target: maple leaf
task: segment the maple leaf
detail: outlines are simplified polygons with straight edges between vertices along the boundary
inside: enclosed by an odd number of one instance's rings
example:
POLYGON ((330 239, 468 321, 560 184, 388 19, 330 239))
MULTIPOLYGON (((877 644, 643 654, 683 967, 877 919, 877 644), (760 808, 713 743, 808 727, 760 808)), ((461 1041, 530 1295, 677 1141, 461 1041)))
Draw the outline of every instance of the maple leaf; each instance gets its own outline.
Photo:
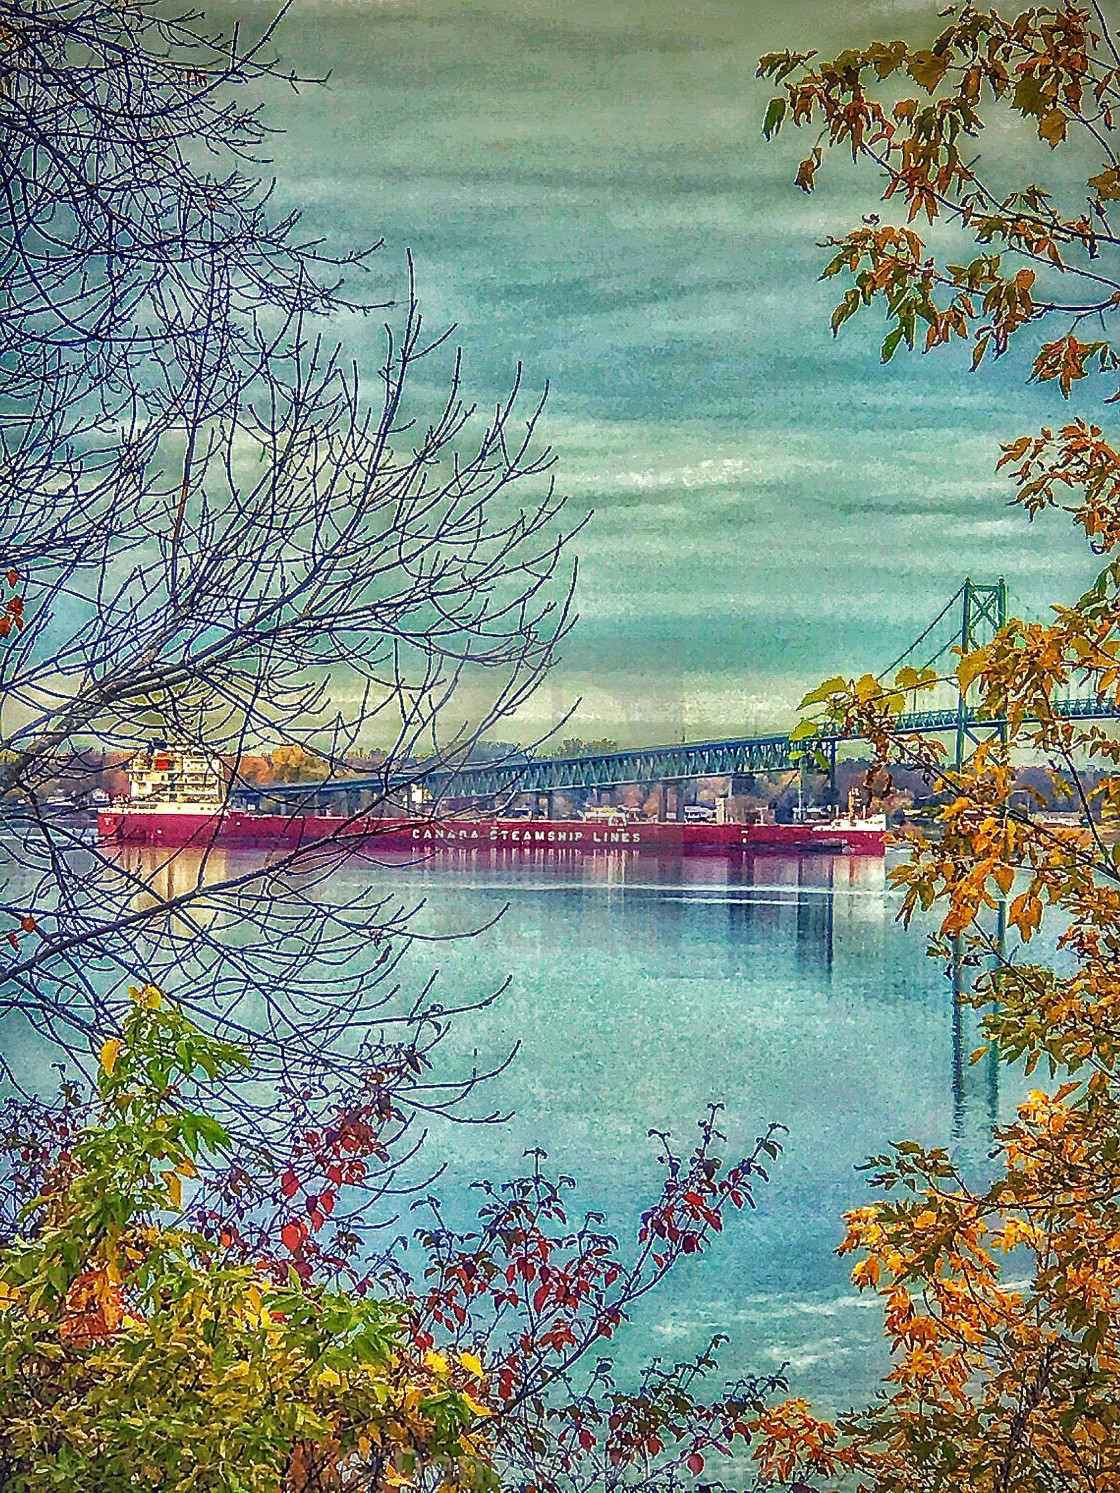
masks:
POLYGON ((1026 116, 1032 115, 1041 117, 1053 107, 1053 95, 1031 74, 1027 74, 1017 82, 1013 96, 1013 107, 1026 116))
POLYGON ((1095 189, 1101 200, 1120 200, 1120 171, 1116 167, 1111 167, 1088 179, 1087 185, 1095 189))
POLYGON ((1068 117, 1060 108, 1052 108, 1040 118, 1038 129, 1039 137, 1049 143, 1052 149, 1056 148, 1067 137, 1068 117))
POLYGON ((940 54, 932 50, 927 49, 912 53, 907 63, 907 70, 912 78, 924 89, 932 94, 945 76, 949 66, 950 59, 948 54, 940 54))

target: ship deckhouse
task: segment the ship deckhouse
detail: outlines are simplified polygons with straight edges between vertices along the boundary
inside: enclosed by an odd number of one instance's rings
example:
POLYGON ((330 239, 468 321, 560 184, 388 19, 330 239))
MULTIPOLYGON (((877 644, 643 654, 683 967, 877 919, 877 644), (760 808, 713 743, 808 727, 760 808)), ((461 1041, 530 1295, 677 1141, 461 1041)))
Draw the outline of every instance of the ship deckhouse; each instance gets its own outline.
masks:
POLYGON ((130 767, 130 808, 203 810, 220 808, 224 799, 224 773, 218 759, 198 748, 152 742, 147 750, 137 754, 130 767))

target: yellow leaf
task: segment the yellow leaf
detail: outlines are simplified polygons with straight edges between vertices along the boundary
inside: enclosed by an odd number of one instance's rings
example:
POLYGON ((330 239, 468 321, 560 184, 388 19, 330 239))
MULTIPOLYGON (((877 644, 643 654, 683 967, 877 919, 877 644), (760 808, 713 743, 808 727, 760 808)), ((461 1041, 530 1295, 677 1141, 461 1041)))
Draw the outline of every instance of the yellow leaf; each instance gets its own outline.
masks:
POLYGON ((315 1380, 316 1384, 323 1387, 340 1387, 342 1382, 341 1377, 337 1371, 329 1367, 325 1367, 320 1371, 315 1380))
POLYGON ((177 1209, 181 1207, 182 1195, 182 1182, 178 1173, 173 1171, 165 1174, 165 1179, 173 1207, 177 1209))
POLYGON ((467 1406, 476 1415, 485 1417, 492 1415, 493 1412, 488 1408, 480 1403, 472 1396, 469 1393, 463 1392, 462 1397, 467 1406))
POLYGON ((882 687, 874 675, 867 673, 856 680, 854 686, 854 692, 858 700, 863 703, 879 695, 882 691, 882 687))
POLYGON ((978 648, 966 654, 962 657, 957 668, 958 680, 962 689, 967 690, 984 669, 987 662, 988 650, 984 648, 978 648))
POLYGON ((1120 199, 1120 171, 1116 168, 1108 168, 1097 175, 1088 179, 1088 186, 1095 188, 1102 200, 1115 200, 1120 199))
POLYGON ((435 1350, 427 1350, 424 1355, 424 1362, 427 1367, 440 1374, 446 1373, 448 1369, 448 1361, 445 1355, 435 1350))
POLYGON ((950 60, 950 54, 941 54, 928 49, 914 52, 907 61, 907 70, 915 81, 929 93, 933 93, 947 72, 950 60))
POLYGON ((1068 119, 1061 109, 1053 108, 1041 117, 1038 127, 1038 133, 1040 138, 1047 141, 1053 149, 1066 138, 1068 119))
POLYGON ((872 1257, 862 1261, 856 1265, 852 1272, 852 1280, 861 1290, 866 1286, 876 1286, 880 1277, 880 1264, 876 1258, 872 1257))
POLYGON ((809 693, 802 699, 798 708, 803 709, 818 703, 825 703, 837 694, 843 694, 849 686, 847 679, 843 676, 833 676, 809 693))
POLYGON ((460 1362, 474 1375, 480 1378, 484 1376, 484 1371, 482 1363, 479 1357, 475 1354, 471 1352, 465 1352, 460 1355, 460 1362))
POLYGON ((120 1039, 112 1038, 105 1042, 100 1053, 100 1062, 105 1072, 111 1075, 114 1070, 118 1056, 123 1044, 120 1039))

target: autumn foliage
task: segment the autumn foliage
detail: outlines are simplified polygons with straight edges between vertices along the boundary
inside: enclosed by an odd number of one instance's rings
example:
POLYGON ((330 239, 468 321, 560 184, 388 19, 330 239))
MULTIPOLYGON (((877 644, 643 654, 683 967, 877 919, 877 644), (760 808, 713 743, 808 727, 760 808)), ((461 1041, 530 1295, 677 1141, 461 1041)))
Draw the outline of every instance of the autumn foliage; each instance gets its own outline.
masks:
POLYGON ((809 743, 822 722, 875 744, 874 774, 900 763, 921 770, 942 796, 938 838, 912 841, 910 857, 891 872, 907 922, 920 910, 937 920, 931 952, 967 974, 964 998, 983 1012, 984 1037, 1001 1060, 1046 1075, 1051 1087, 1030 1092, 1012 1123, 995 1130, 991 1185, 971 1186, 945 1151, 902 1142, 870 1163, 885 1199, 849 1212, 842 1252, 855 1255, 855 1284, 880 1295, 894 1362, 882 1401, 833 1425, 819 1421, 800 1400, 764 1413, 759 1451, 767 1473, 778 1478, 853 1475, 874 1490, 976 1489, 1100 1493, 1120 1487, 1120 843, 1120 741, 1105 723, 1069 719, 1056 707, 1065 688, 1120 713, 1120 460, 1097 427, 1077 422, 1004 449, 1021 505, 1034 516, 1055 505, 1067 509, 1108 562, 1093 587, 1072 606, 1057 606, 1049 625, 1009 619, 988 646, 961 653, 953 680, 977 708, 976 747, 959 770, 947 765, 941 743, 898 728, 907 700, 944 682, 934 671, 902 670, 893 681, 830 679, 804 702, 816 712, 799 734, 809 743), (1054 783, 1082 812, 1081 824, 1058 828, 1030 816, 1016 764, 1039 757, 1050 764, 1054 783), (1045 954, 1034 953, 1049 918, 1057 924, 1045 954))
POLYGON ((847 49, 827 61, 813 52, 774 52, 762 57, 757 72, 783 86, 766 111, 764 130, 770 139, 787 123, 817 132, 815 143, 797 168, 796 184, 812 192, 829 149, 840 148, 877 165, 884 176, 883 203, 903 209, 899 226, 868 213, 861 226, 827 243, 832 252, 822 275, 847 278, 851 281, 831 319, 834 333, 861 309, 880 304, 888 320, 881 358, 888 362, 901 344, 932 349, 959 339, 971 345, 973 369, 989 354, 1001 356, 1022 328, 1057 318, 1065 323, 1033 356, 1033 378, 1057 382, 1064 396, 1092 371, 1114 371, 1120 361, 1106 327, 1120 300, 1119 241, 1110 216, 1120 195, 1120 173, 1115 142, 1120 86, 1120 55, 1100 7, 1069 4, 1025 9, 1014 17, 970 6, 942 11, 944 26, 926 47, 895 39, 847 49), (1031 181, 1008 192, 977 145, 993 111, 1006 111, 1052 151, 1079 137, 1094 165, 1086 175, 1050 190, 1031 181), (913 224, 923 218, 928 225, 951 223, 971 245, 955 263, 933 252, 913 224), (1091 318, 1092 336, 1080 333, 1091 318))
POLYGON ((0 1214, 8 1215, 0 1255, 0 1487, 35 1493, 64 1481, 80 1493, 118 1486, 281 1493, 398 1487, 482 1493, 499 1482, 570 1493, 619 1478, 650 1492, 710 1483, 716 1467, 752 1447, 766 1403, 785 1383, 777 1374, 711 1388, 719 1339, 686 1363, 651 1362, 627 1383, 616 1382, 609 1355, 635 1304, 723 1229, 726 1216, 749 1207, 780 1147, 775 1125, 736 1163, 722 1161, 717 1105, 701 1120, 696 1146, 683 1156, 657 1133, 664 1181, 626 1246, 608 1231, 601 1215, 574 1213, 575 1182, 548 1174, 544 1153, 533 1153, 531 1172, 504 1184, 484 1183, 475 1227, 451 1228, 436 1198, 414 1199, 415 1237, 376 1246, 388 1218, 379 1183, 401 1138, 398 1091, 422 1060, 406 1046, 365 1077, 359 1094, 324 1111, 301 1094, 293 1099, 287 1154, 235 1139, 196 1103, 246 1058, 239 1048, 206 1036, 148 986, 137 990, 126 1027, 99 1048, 99 1097, 92 1113, 69 1082, 58 1105, 8 1105, 0 1138, 7 1165, 0 1177, 0 1214))
MULTIPOLYGON (((810 714, 795 733, 808 752, 822 725, 873 744, 869 786, 901 764, 922 774, 941 800, 936 837, 911 840, 909 857, 891 872, 907 923, 918 913, 934 923, 931 952, 957 973, 962 998, 982 1013, 985 1050, 1045 1081, 994 1134, 988 1183, 964 1176, 947 1152, 903 1141, 869 1163, 881 1198, 849 1212, 842 1252, 853 1256, 855 1284, 879 1296, 894 1363, 879 1400, 830 1424, 799 1399, 764 1411, 755 1448, 766 1477, 901 1493, 937 1490, 1002 1493, 1107 1493, 1120 1488, 1120 748, 1113 721, 1120 712, 1120 450, 1099 425, 1080 419, 1006 442, 998 464, 1015 484, 1015 501, 1033 521, 1064 509, 1104 564, 1094 586, 1041 624, 1009 618, 986 647, 960 647, 954 673, 904 668, 893 678, 829 679, 804 700, 810 714), (925 692, 949 684, 975 714, 968 757, 951 766, 943 742, 904 729, 903 718, 925 692), (1061 827, 1033 815, 1020 766, 1041 761, 1077 816, 1061 827), (1099 710, 1073 720, 1060 706, 1068 692, 1099 710)), ((926 351, 954 339, 971 342, 973 368, 1037 323, 1065 318, 1057 336, 1036 346, 1032 377, 1069 393, 1089 373, 1118 367, 1108 327, 1120 297, 1111 214, 1120 192, 1114 137, 1120 89, 1120 53, 1102 7, 1064 5, 1003 17, 993 10, 953 9, 930 47, 877 42, 821 63, 813 54, 770 54, 758 70, 785 85, 766 117, 768 135, 787 120, 822 131, 796 179, 810 191, 829 147, 840 145, 884 170, 886 210, 901 207, 905 222, 890 226, 873 214, 832 248, 823 274, 852 279, 833 317, 833 329, 876 302, 887 311, 884 362, 923 328, 926 351), (976 142, 991 108, 1007 110, 1055 152, 1078 132, 1102 164, 1084 177, 1082 157, 1050 193, 1033 184, 998 194, 986 183, 976 142), (953 222, 980 252, 953 265, 930 253, 915 223, 953 222)))
POLYGON ((248 1262, 185 1225, 183 1187, 195 1187, 204 1157, 229 1145, 218 1122, 181 1104, 180 1090, 197 1073, 212 1081, 244 1059, 236 1048, 204 1035, 150 988, 140 991, 122 1036, 104 1042, 97 1115, 68 1133, 66 1143, 27 1159, 46 1163, 41 1188, 23 1207, 21 1225, 0 1253, 0 1486, 31 1493, 63 1486, 80 1493, 116 1488, 304 1493, 307 1489, 390 1488, 411 1480, 419 1466, 435 1470, 444 1489, 484 1489, 496 1481, 489 1465, 482 1365, 475 1357, 423 1351, 409 1338, 405 1304, 324 1289, 289 1271, 279 1280, 266 1262, 248 1262))

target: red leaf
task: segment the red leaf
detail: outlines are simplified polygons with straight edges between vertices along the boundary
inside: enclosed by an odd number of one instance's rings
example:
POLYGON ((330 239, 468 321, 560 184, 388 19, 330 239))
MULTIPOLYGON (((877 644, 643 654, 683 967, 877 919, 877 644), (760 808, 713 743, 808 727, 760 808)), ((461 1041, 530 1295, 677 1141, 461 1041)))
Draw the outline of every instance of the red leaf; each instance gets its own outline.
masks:
POLYGON ((297 1190, 299 1185, 297 1176, 293 1171, 289 1170, 284 1173, 281 1182, 281 1191, 284 1197, 288 1198, 292 1197, 297 1190))
POLYGON ((533 1307, 535 1311, 540 1312, 549 1294, 549 1285, 546 1281, 538 1287, 533 1296, 533 1307))
POLYGON ((704 1457, 698 1452, 693 1452, 687 1460, 687 1466, 690 1472, 695 1476, 699 1476, 703 1471, 705 1464, 704 1457))
POLYGON ((293 1253, 299 1248, 303 1240, 305 1231, 301 1223, 295 1222, 290 1222, 281 1229, 281 1241, 288 1250, 293 1253))
POLYGON ((321 1194, 319 1198, 319 1205, 323 1212, 329 1215, 333 1212, 336 1200, 333 1192, 328 1191, 321 1194))

